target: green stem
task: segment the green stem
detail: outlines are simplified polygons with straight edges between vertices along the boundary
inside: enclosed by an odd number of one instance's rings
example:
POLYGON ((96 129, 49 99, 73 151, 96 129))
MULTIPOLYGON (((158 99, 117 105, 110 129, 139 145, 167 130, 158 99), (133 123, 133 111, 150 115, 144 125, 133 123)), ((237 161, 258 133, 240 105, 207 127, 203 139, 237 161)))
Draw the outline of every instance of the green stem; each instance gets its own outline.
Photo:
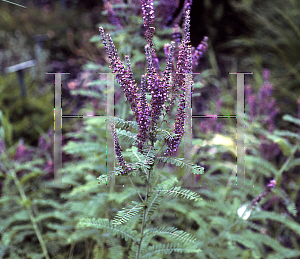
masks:
POLYGON ((146 226, 146 222, 147 208, 148 192, 149 193, 150 184, 151 170, 153 168, 151 168, 148 175, 147 180, 146 192, 145 203, 143 214, 143 218, 141 230, 141 237, 139 242, 138 243, 138 248, 136 254, 135 259, 139 259, 140 251, 141 246, 143 238, 144 230, 146 226))
POLYGON ((279 171, 277 175, 275 181, 276 179, 276 186, 280 186, 282 177, 282 173, 286 170, 286 168, 291 161, 294 157, 294 155, 298 148, 299 142, 300 141, 297 141, 296 146, 293 148, 292 153, 282 166, 279 171))
POLYGON ((129 175, 128 177, 131 182, 133 187, 136 191, 140 198, 143 203, 144 201, 137 189, 135 187, 132 180, 131 179, 129 175))
POLYGON ((40 244, 43 251, 44 255, 46 258, 46 259, 50 259, 45 243, 39 230, 37 225, 36 220, 32 212, 29 203, 28 205, 28 200, 29 200, 26 196, 26 195, 22 187, 20 182, 17 177, 15 172, 12 170, 11 169, 11 174, 17 187, 22 199, 23 203, 26 208, 33 226, 35 232, 40 244))

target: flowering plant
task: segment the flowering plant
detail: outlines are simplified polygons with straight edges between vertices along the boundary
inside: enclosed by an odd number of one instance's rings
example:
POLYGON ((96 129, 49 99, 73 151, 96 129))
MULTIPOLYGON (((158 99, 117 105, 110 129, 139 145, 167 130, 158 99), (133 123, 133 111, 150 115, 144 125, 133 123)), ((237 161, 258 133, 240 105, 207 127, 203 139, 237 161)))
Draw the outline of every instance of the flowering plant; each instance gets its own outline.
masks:
POLYGON ((78 226, 86 226, 104 229, 112 233, 134 241, 129 258, 146 258, 156 253, 187 252, 200 252, 196 247, 185 247, 196 240, 194 236, 174 228, 147 228, 148 222, 165 196, 179 196, 196 201, 200 199, 198 194, 189 190, 185 190, 180 187, 172 187, 178 180, 174 177, 157 184, 160 175, 153 170, 155 163, 164 162, 164 166, 167 162, 188 168, 195 174, 203 174, 203 168, 181 158, 174 158, 175 153, 177 152, 184 133, 185 119, 185 91, 189 88, 193 89, 193 82, 191 78, 192 68, 197 62, 199 57, 203 55, 207 47, 207 36, 194 52, 189 44, 190 40, 190 14, 191 0, 186 0, 184 6, 184 26, 182 40, 178 50, 177 63, 174 76, 172 78, 174 53, 177 46, 175 42, 165 46, 165 52, 167 56, 166 69, 162 75, 159 71, 159 66, 152 39, 155 31, 154 24, 154 11, 153 0, 141 0, 146 42, 145 51, 147 65, 147 73, 142 76, 139 88, 133 77, 129 56, 125 56, 127 69, 121 60, 109 34, 105 34, 104 29, 100 26, 99 31, 110 62, 110 67, 122 89, 136 119, 136 122, 125 122, 118 118, 111 118, 107 120, 111 127, 115 149, 119 165, 111 175, 102 175, 98 178, 100 184, 105 182, 113 176, 125 175, 131 180, 130 175, 137 175, 146 182, 144 194, 137 192, 140 198, 140 202, 134 201, 118 213, 112 223, 105 219, 83 219, 78 226), (118 137, 121 132, 116 130, 116 124, 129 124, 139 130, 137 134, 126 134, 131 136, 136 147, 131 147, 132 161, 134 156, 139 158, 137 162, 127 164, 124 159, 118 137), (162 128, 166 116, 170 114, 180 92, 180 98, 173 133, 162 128), (140 234, 126 226, 127 221, 136 217, 141 211, 142 216, 137 223, 141 223, 140 234), (151 245, 151 238, 158 235, 170 239, 172 243, 165 245, 151 245), (157 157, 166 143, 167 147, 163 157, 157 157), (149 105, 146 96, 147 90, 151 97, 151 101, 149 105), (165 141, 158 151, 158 146, 162 143, 160 140, 165 141), (154 183, 153 176, 158 176, 154 183))

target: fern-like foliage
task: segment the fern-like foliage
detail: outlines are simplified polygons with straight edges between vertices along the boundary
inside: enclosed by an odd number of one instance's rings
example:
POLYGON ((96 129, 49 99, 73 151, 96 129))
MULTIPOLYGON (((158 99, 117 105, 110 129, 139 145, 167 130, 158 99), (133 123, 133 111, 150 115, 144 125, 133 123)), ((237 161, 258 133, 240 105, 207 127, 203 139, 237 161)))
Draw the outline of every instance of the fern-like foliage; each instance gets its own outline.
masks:
POLYGON ((135 242, 137 242, 137 231, 132 230, 125 226, 121 226, 112 224, 108 219, 101 219, 101 218, 96 220, 95 218, 91 219, 85 218, 87 219, 81 219, 77 226, 78 228, 83 227, 92 227, 94 228, 103 229, 111 233, 112 235, 116 235, 117 237, 121 237, 125 239, 126 242, 130 239, 134 241, 135 242))
POLYGON ((122 209, 122 210, 118 212, 115 218, 112 222, 112 224, 118 225, 127 222, 132 217, 140 212, 140 210, 145 206, 141 203, 138 203, 134 201, 132 201, 127 207, 122 209))
POLYGON ((146 233, 144 234, 147 236, 151 236, 153 237, 157 235, 164 237, 168 239, 172 239, 178 241, 182 243, 192 243, 196 241, 196 237, 193 235, 189 233, 177 229, 173 227, 161 227, 159 228, 154 228, 148 229, 146 233))
POLYGON ((138 131, 139 128, 138 127, 137 122, 133 121, 127 121, 117 117, 108 117, 106 120, 106 122, 110 124, 110 123, 114 123, 116 127, 120 127, 122 129, 126 129, 131 127, 132 128, 138 131))
POLYGON ((200 166, 196 165, 189 161, 188 161, 184 158, 163 157, 157 157, 158 162, 168 162, 174 165, 174 164, 179 167, 184 168, 190 172, 194 174, 203 174, 204 172, 204 168, 200 166))
POLYGON ((135 145, 137 141, 137 134, 135 134, 125 130, 116 129, 117 134, 119 139, 129 143, 132 145, 135 145))
POLYGON ((141 258, 152 258, 154 255, 159 254, 171 254, 172 252, 183 253, 200 253, 201 251, 201 249, 181 247, 176 245, 168 244, 159 244, 151 247, 148 252, 143 252, 141 258))

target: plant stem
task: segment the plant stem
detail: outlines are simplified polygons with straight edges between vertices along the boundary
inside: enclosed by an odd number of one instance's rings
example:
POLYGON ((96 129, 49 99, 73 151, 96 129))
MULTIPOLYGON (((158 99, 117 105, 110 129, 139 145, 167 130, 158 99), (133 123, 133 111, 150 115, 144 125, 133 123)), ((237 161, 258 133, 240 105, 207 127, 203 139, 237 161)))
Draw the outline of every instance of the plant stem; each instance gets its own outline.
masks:
POLYGON ((136 191, 140 198, 143 203, 144 201, 137 189, 135 187, 132 180, 131 179, 129 175, 128 178, 131 182, 133 187, 136 191))
MULTIPOLYGON (((138 244, 138 248, 137 250, 135 259, 139 259, 139 257, 141 245, 143 238, 143 233, 146 226, 146 218, 147 210, 147 206, 145 205, 143 213, 143 218, 141 230, 141 236, 140 240, 138 244)), ((147 204, 149 189, 150 185, 150 181, 152 167, 149 171, 148 177, 147 178, 146 195, 145 200, 145 204, 147 204)))
POLYGON ((25 193, 21 185, 20 181, 19 181, 15 172, 16 171, 11 170, 11 174, 17 187, 22 199, 23 203, 26 208, 33 226, 35 232, 40 244, 43 251, 44 255, 46 259, 50 259, 45 243, 42 237, 41 233, 38 228, 35 217, 34 216, 28 203, 29 199, 27 198, 25 193))

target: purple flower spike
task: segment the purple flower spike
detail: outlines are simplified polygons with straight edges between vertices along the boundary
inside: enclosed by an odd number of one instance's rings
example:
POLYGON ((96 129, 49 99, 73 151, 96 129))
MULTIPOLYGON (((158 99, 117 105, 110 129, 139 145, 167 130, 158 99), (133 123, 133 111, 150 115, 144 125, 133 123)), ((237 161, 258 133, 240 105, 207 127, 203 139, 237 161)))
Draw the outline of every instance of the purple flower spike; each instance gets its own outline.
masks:
MULTIPOLYGON (((167 88, 169 93, 171 76, 173 65, 173 59, 175 48, 175 42, 171 42, 171 45, 169 46, 168 53, 168 57, 167 61, 166 68, 163 74, 163 88, 167 88)), ((164 98, 166 99, 163 101, 167 102, 168 100, 168 98, 164 98)), ((167 95, 163 96, 166 97, 167 97, 167 95)))
POLYGON ((170 46, 172 46, 168 43, 165 43, 164 48, 164 52, 166 57, 168 57, 168 56, 170 52, 170 46))
POLYGON ((181 40, 181 32, 180 28, 178 24, 176 24, 173 28, 173 30, 172 37, 175 42, 179 44, 180 44, 181 40))
POLYGON ((144 23, 144 26, 146 30, 145 35, 146 41, 149 42, 151 48, 155 45, 152 43, 153 33, 155 32, 155 28, 151 26, 154 24, 154 16, 155 18, 154 11, 153 0, 141 0, 144 23))
POLYGON ((272 93, 273 88, 272 84, 268 83, 264 83, 260 90, 258 97, 259 105, 259 114, 261 115, 265 113, 265 106, 268 102, 270 100, 268 100, 272 93))
POLYGON ((138 146, 139 152, 142 152, 143 143, 145 143, 146 142, 148 137, 147 133, 150 125, 149 116, 150 112, 149 105, 146 99, 146 76, 144 75, 142 76, 141 87, 141 96, 138 101, 138 115, 137 120, 139 127, 139 133, 137 137, 139 142, 138 141, 138 146))
MULTIPOLYGON (((152 96, 151 101, 151 110, 150 115, 152 119, 151 123, 151 127, 150 131, 152 132, 154 131, 158 121, 160 115, 164 107, 164 101, 165 103, 168 99, 169 89, 167 82, 168 83, 166 79, 161 79, 156 71, 155 67, 153 66, 153 62, 151 54, 151 49, 149 44, 148 43, 145 47, 145 52, 147 63, 148 88, 148 89, 152 96)), ((170 73, 169 72, 170 68, 170 64, 168 64, 167 69, 165 76, 170 73)))
POLYGON ((263 77, 264 81, 269 81, 270 71, 271 70, 265 69, 263 71, 263 77))
MULTIPOLYGON (((127 166, 125 161, 124 160, 122 153, 122 149, 119 143, 117 135, 115 130, 115 126, 112 122, 111 127, 111 129, 113 137, 114 143, 115 151, 117 155, 118 161, 118 165, 121 166, 122 166, 123 170, 127 170, 125 171, 131 170, 131 168, 127 166)), ((124 173, 125 172, 121 173, 124 174, 124 173)))
POLYGON ((208 47, 208 42, 207 44, 208 39, 207 35, 206 37, 205 35, 203 39, 194 52, 193 57, 193 64, 194 66, 198 66, 198 61, 201 57, 202 58, 208 47))
POLYGON ((191 87, 192 89, 193 84, 192 77, 191 79, 192 67, 192 63, 191 46, 188 46, 186 51, 187 56, 186 54, 187 59, 186 60, 187 66, 186 68, 187 78, 185 78, 185 82, 182 87, 181 89, 183 93, 179 95, 181 96, 180 101, 178 112, 176 115, 176 119, 173 132, 177 134, 177 138, 170 142, 167 142, 168 148, 165 153, 165 155, 174 155, 174 154, 177 150, 180 143, 183 135, 185 131, 184 127, 185 119, 185 106, 186 102, 185 97, 185 91, 186 87, 191 87))
POLYGON ((121 61, 114 45, 109 34, 105 35, 104 31, 102 27, 99 28, 100 35, 102 39, 104 45, 110 62, 110 67, 113 71, 113 73, 116 73, 116 77, 118 82, 125 92, 126 100, 130 103, 133 113, 136 114, 136 101, 135 101, 139 96, 138 92, 138 88, 136 86, 135 80, 133 79, 131 67, 130 66, 129 57, 126 57, 126 58, 128 69, 126 70, 124 65, 121 61))
POLYGON ((191 10, 187 9, 185 18, 184 33, 184 38, 185 42, 190 42, 190 11, 191 10))

